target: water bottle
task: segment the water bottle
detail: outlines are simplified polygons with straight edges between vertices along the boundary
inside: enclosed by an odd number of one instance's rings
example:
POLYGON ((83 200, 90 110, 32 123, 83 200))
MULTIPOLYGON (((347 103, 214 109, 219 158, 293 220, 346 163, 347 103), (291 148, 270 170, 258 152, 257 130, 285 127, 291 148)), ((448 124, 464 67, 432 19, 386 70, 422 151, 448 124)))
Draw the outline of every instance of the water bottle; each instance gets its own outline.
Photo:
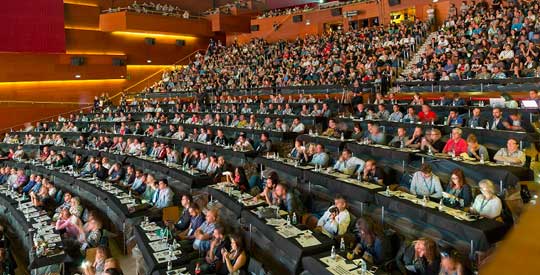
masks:
POLYGON ((341 141, 344 141, 344 135, 345 134, 341 133, 341 141))
POLYGON ((309 134, 310 136, 314 134, 313 133, 312 129, 309 129, 309 134))
POLYGON ((490 129, 489 126, 489 122, 486 122, 486 129, 489 130, 490 129))
POLYGON ((360 261, 361 269, 361 274, 364 275, 362 274, 367 274, 367 264, 365 260, 364 259, 360 259, 361 263, 360 261))
POLYGON ((442 197, 439 202, 439 206, 438 207, 439 211, 443 211, 442 210, 444 206, 442 197))
POLYGON ((340 252, 345 252, 346 248, 344 239, 342 236, 340 243, 340 252))
POLYGON ((433 155, 433 152, 432 151, 431 146, 428 145, 428 155, 433 155))
POLYGON ((286 222, 287 220, 287 225, 289 225, 290 227, 291 223, 290 215, 287 215, 286 222))
POLYGON ((444 125, 449 125, 448 117, 444 117, 444 125))
POLYGON ((456 157, 456 154, 454 148, 451 152, 451 157, 454 158, 456 157))
POLYGON ((331 251, 331 259, 336 259, 336 253, 335 246, 332 246, 331 251))
POLYGON ((201 272, 200 263, 197 263, 195 269, 195 274, 197 275, 201 274, 201 272))
POLYGON ((484 164, 484 155, 482 152, 480 155, 480 164, 484 164))
POLYGON ((423 205, 425 208, 427 205, 428 200, 427 196, 423 196, 422 206, 423 205))
POLYGON ((292 220, 292 224, 295 225, 297 224, 297 218, 296 213, 293 213, 292 220))
POLYGON ((386 196, 390 196, 390 190, 389 186, 387 186, 385 192, 386 196))
POLYGON ((400 148, 403 149, 404 147, 404 142, 402 139, 400 142, 400 148))

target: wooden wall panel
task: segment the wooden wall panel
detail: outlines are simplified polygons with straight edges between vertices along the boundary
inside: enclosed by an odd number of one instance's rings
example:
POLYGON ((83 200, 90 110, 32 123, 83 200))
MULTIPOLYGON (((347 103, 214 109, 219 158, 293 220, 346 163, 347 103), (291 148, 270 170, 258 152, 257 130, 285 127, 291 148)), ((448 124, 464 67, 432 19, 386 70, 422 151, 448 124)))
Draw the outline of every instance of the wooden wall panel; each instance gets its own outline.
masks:
POLYGON ((80 5, 72 4, 64 4, 64 23, 65 27, 72 28, 82 28, 99 29, 99 20, 100 8, 98 7, 80 5))
POLYGON ((36 120, 40 120, 49 117, 56 116, 59 114, 74 111, 85 106, 72 105, 68 106, 64 105, 52 105, 20 104, 16 104, 0 103, 0 117, 4 118, 0 122, 0 132, 9 131, 10 128, 14 128, 14 130, 20 129, 24 123, 36 120))
POLYGON ((100 54, 107 53, 123 54, 127 55, 127 62, 131 65, 140 65, 147 64, 147 60, 152 60, 152 64, 170 65, 197 50, 206 49, 208 42, 208 38, 195 38, 187 39, 185 46, 180 47, 175 44, 176 38, 162 37, 155 36, 156 45, 147 45, 144 40, 145 37, 152 37, 152 35, 127 35, 94 31, 78 30, 66 30, 67 37, 66 42, 67 49, 72 53, 96 53, 100 54))

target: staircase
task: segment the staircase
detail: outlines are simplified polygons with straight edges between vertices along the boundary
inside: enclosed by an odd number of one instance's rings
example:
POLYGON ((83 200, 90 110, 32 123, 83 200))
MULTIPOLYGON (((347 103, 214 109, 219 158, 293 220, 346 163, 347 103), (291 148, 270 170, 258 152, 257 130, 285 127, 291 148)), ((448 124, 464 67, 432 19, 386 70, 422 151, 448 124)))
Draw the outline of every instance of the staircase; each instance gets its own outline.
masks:
POLYGON ((411 72, 413 64, 417 64, 421 59, 421 54, 425 53, 427 45, 431 42, 432 38, 436 38, 438 36, 438 32, 436 31, 431 33, 430 33, 423 43, 409 60, 402 71, 400 76, 398 77, 398 81, 404 81, 405 79, 402 75, 407 75, 411 72))

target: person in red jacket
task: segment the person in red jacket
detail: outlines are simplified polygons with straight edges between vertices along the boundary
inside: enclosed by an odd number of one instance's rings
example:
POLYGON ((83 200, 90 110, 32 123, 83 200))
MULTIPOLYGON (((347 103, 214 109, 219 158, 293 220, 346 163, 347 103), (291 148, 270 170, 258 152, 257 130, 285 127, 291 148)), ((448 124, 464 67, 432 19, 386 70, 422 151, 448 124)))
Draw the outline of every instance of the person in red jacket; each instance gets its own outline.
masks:
POLYGON ((435 122, 437 119, 437 115, 431 109, 429 105, 425 104, 423 104, 422 107, 422 111, 418 114, 419 120, 423 123, 428 123, 435 122))
POLYGON ((466 153, 467 151, 467 142, 461 137, 462 135, 462 130, 459 128, 454 128, 452 131, 452 138, 448 140, 443 150, 444 153, 452 154, 453 151, 455 155, 456 156, 458 156, 462 153, 466 153))

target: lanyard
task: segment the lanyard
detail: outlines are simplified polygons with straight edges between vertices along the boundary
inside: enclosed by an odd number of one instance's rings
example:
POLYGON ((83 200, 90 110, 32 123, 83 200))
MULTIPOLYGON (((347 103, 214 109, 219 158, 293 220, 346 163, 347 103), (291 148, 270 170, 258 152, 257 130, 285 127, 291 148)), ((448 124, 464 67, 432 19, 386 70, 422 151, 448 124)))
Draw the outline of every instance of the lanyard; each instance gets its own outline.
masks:
POLYGON ((430 195, 432 191, 432 178, 433 180, 432 176, 430 176, 429 185, 428 185, 426 180, 424 176, 423 178, 423 182, 425 186, 429 193, 430 195))
POLYGON ((486 207, 490 200, 486 200, 482 199, 482 202, 480 204, 479 211, 477 212, 482 212, 482 210, 486 207))

